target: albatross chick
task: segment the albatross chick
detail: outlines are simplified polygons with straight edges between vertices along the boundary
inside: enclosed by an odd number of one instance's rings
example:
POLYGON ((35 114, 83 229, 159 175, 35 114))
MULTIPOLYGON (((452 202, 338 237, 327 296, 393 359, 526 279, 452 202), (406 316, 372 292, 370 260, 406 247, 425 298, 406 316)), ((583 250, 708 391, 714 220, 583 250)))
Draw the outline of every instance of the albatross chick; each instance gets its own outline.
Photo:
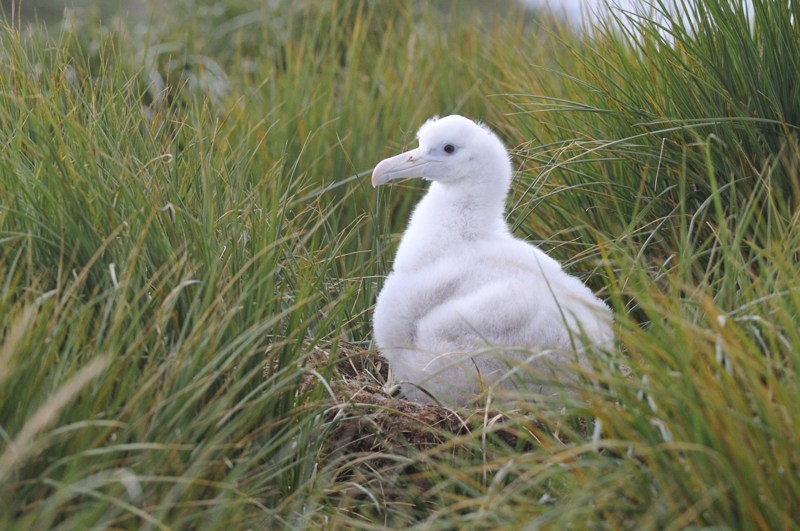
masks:
POLYGON ((613 339, 611 310, 578 279, 564 272, 559 263, 533 245, 513 237, 505 221, 504 206, 512 181, 512 166, 505 146, 491 130, 460 115, 429 119, 418 131, 419 147, 380 162, 373 171, 372 184, 378 186, 398 178, 419 177, 432 182, 427 193, 414 210, 397 252, 393 267, 379 295, 374 314, 374 339, 407 399, 422 403, 439 402, 450 405, 467 405, 490 386, 517 387, 544 394, 557 393, 558 383, 574 379, 576 364, 585 363, 585 347, 593 345, 609 348, 613 339))

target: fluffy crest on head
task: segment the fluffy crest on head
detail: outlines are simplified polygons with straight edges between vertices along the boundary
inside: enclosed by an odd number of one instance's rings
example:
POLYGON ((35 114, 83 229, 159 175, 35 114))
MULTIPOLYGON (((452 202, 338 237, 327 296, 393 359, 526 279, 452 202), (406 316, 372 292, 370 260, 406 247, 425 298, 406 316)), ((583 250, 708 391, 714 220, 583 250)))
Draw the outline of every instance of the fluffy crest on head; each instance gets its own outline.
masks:
POLYGON ((493 131, 486 125, 479 121, 470 119, 460 115, 450 115, 442 118, 437 115, 434 115, 423 123, 420 127, 417 133, 417 138, 420 139, 436 124, 440 126, 446 125, 454 127, 454 128, 460 126, 465 129, 468 129, 469 127, 474 125, 479 127, 491 136, 496 137, 493 131))

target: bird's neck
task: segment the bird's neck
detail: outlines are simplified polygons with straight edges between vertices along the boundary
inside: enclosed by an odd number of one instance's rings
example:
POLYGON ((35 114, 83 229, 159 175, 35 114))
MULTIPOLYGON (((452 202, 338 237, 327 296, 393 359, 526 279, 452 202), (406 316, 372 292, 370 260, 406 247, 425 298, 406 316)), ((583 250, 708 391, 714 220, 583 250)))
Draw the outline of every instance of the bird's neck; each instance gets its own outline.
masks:
POLYGON ((504 205, 508 189, 488 189, 473 188, 463 189, 456 186, 433 182, 428 192, 415 209, 400 245, 395 261, 395 269, 411 269, 421 267, 457 246, 482 240, 499 238, 509 235, 509 230, 504 218, 504 205))

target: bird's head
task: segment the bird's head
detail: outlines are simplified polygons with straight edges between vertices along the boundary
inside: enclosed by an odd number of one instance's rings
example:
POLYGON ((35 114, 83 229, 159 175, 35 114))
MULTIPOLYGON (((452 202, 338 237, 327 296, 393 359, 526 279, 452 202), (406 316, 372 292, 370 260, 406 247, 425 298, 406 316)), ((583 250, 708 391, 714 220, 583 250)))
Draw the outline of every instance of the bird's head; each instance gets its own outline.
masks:
POLYGON ((450 185, 471 183, 507 187, 511 178, 511 166, 508 154, 504 146, 495 134, 486 127, 459 115, 452 115, 441 118, 433 118, 425 122, 417 133, 419 147, 384 160, 375 167, 372 177, 372 186, 377 186, 398 178, 415 177, 450 185))

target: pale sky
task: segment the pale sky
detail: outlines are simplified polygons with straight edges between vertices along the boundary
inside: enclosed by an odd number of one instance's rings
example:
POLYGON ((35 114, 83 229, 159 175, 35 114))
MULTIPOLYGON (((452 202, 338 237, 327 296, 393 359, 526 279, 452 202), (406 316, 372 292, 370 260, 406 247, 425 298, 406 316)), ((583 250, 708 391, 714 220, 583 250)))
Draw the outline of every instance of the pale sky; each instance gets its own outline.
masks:
MULTIPOLYGON (((596 11, 598 6, 601 4, 601 0, 520 0, 521 3, 532 7, 543 7, 548 5, 555 10, 559 10, 564 12, 573 20, 581 18, 585 11, 587 9, 596 11)), ((622 4, 633 4, 640 3, 635 0, 622 0, 622 4)))
MULTIPOLYGON (((622 10, 646 12, 649 6, 653 5, 653 0, 539 0, 518 0, 524 5, 535 7, 539 7, 550 6, 554 11, 563 13, 570 20, 577 24, 586 21, 586 14, 592 17, 605 10, 607 5, 609 5, 616 10, 622 10)), ((749 0, 744 3, 748 6, 749 11, 752 15, 752 4, 749 0)), ((672 2, 664 2, 680 5, 682 4, 682 0, 672 0, 672 2)))

